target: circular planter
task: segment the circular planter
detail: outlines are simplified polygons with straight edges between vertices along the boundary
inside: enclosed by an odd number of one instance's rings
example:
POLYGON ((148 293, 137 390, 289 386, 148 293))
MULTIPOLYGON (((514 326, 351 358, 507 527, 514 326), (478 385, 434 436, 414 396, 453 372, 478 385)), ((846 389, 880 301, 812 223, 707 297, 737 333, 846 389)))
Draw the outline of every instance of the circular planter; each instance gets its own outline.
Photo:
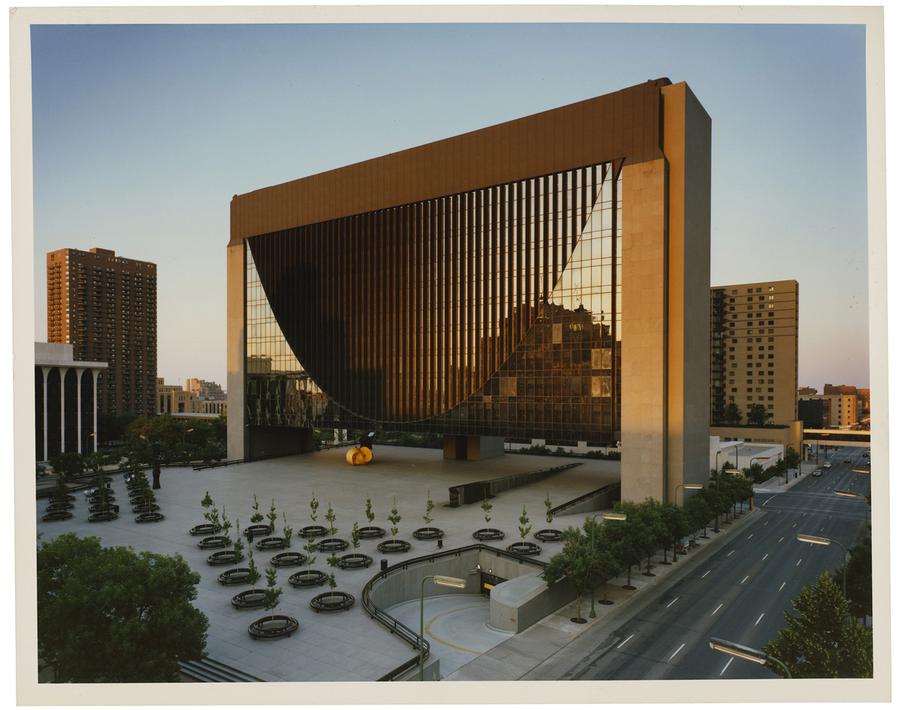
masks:
POLYGON ((340 568, 345 569, 367 568, 374 562, 370 556, 360 553, 350 553, 339 558, 337 564, 340 568))
POLYGON ((207 558, 207 563, 213 566, 216 566, 228 564, 236 564, 244 559, 243 554, 238 551, 232 550, 225 550, 213 553, 207 558))
POLYGON ((561 541, 563 536, 562 531, 555 529, 543 529, 534 534, 535 539, 544 542, 557 542, 561 541))
POLYGON ((116 497, 113 491, 107 491, 105 495, 99 492, 94 493, 88 496, 87 497, 90 502, 102 501, 104 498, 108 500, 112 500, 116 497))
POLYGON ((401 553, 409 551, 411 549, 411 545, 408 541, 392 539, 381 542, 377 546, 378 551, 386 554, 393 553, 401 553))
POLYGON ((283 552, 273 556, 271 560, 271 565, 277 567, 283 567, 298 566, 303 564, 307 561, 307 557, 301 553, 297 552, 283 552))
POLYGON ((160 511, 160 506, 154 503, 149 506, 145 505, 136 505, 132 507, 132 512, 136 514, 141 513, 154 513, 160 511))
POLYGON ((322 552, 333 552, 346 550, 349 546, 349 543, 344 540, 336 538, 327 538, 318 542, 316 546, 317 551, 322 552))
POLYGON ((386 533, 385 529, 377 526, 366 526, 358 529, 358 534, 360 539, 375 539, 384 537, 386 533))
POLYGON ((415 530, 411 535, 418 540, 429 540, 442 539, 444 535, 443 530, 433 527, 425 527, 415 530))
POLYGON ((128 494, 130 499, 144 498, 144 493, 143 489, 137 489, 135 490, 130 490, 128 494))
POLYGON ((90 506, 89 509, 89 513, 106 512, 112 512, 119 513, 119 506, 111 503, 103 504, 98 503, 90 506))
POLYGON ((507 547, 507 551, 516 554, 526 556, 532 556, 539 555, 543 549, 540 546, 534 543, 525 541, 521 541, 513 543, 507 547))
POLYGON ((208 535, 212 535, 219 532, 221 528, 212 524, 202 524, 192 527, 189 532, 193 536, 208 535))
POLYGON ((272 532, 272 527, 264 524, 253 524, 244 529, 244 533, 249 541, 253 541, 254 537, 270 535, 272 532))
POLYGON ((505 533, 497 529, 491 528, 482 528, 473 533, 473 538, 480 541, 490 541, 501 540, 505 537, 505 533))
POLYGON ((293 617, 282 615, 272 615, 261 618, 250 624, 247 631, 254 640, 261 639, 271 639, 285 636, 289 636, 299 628, 299 622, 293 617))
POLYGON ((50 512, 58 510, 70 510, 74 508, 74 504, 70 502, 65 501, 61 502, 52 502, 46 507, 46 512, 50 512))
POLYGON ((355 598, 351 595, 347 593, 338 591, 330 591, 315 596, 310 602, 310 607, 317 612, 332 612, 348 610, 355 604, 355 598))
POLYGON ((151 523, 158 522, 164 519, 165 516, 159 512, 145 512, 136 516, 135 521, 137 523, 151 523))
POLYGON ((202 539, 198 544, 199 549, 213 549, 224 548, 231 544, 231 540, 227 536, 221 535, 213 535, 202 539))
POLYGON ((59 521, 64 520, 71 519, 73 516, 71 512, 64 510, 55 511, 49 512, 42 516, 42 520, 46 522, 59 521))
POLYGON ((117 519, 119 514, 111 510, 101 511, 91 514, 88 519, 89 522, 105 522, 117 519))
POLYGON ((76 501, 76 496, 67 493, 62 495, 50 495, 50 502, 72 502, 76 501))
POLYGON ((317 570, 304 570, 295 573, 289 577, 289 582, 292 586, 300 588, 318 586, 325 583, 328 579, 328 575, 321 571, 317 570))
POLYGON ((221 573, 218 577, 219 583, 223 585, 233 585, 250 583, 250 578, 251 572, 250 568, 234 568, 221 573))
POLYGON ((300 537, 308 539, 311 538, 324 537, 328 535, 328 529, 319 525, 312 525, 301 528, 298 534, 300 537))
POLYGON ((232 606, 238 609, 242 609, 259 608, 265 606, 266 600, 266 589, 249 589, 241 592, 232 597, 232 606))
POLYGON ((260 540, 256 545, 256 549, 263 551, 277 549, 283 549, 287 546, 284 537, 267 537, 260 540))

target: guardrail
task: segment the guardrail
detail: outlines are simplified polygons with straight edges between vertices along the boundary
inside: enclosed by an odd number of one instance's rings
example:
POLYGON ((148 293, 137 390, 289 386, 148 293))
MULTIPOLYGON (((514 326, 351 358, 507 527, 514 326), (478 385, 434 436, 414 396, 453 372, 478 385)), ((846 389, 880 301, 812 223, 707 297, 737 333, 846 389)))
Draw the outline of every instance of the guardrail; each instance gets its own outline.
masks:
POLYGON ((545 569, 548 563, 501 549, 482 544, 473 544, 463 547, 435 552, 425 556, 409 559, 391 566, 379 572, 367 582, 362 591, 361 598, 362 607, 370 617, 385 627, 393 634, 397 634, 416 651, 416 655, 376 680, 381 681, 393 681, 419 664, 419 650, 424 648, 423 660, 427 660, 430 654, 430 644, 426 639, 389 614, 377 607, 370 597, 376 584, 397 571, 404 571, 411 566, 428 563, 438 559, 450 557, 458 557, 465 552, 476 551, 486 551, 496 555, 545 569))
POLYGON ((598 497, 605 494, 614 494, 617 487, 621 490, 621 483, 611 483, 582 495, 565 502, 551 509, 550 512, 553 515, 557 515, 579 504, 587 501, 593 497, 598 497))

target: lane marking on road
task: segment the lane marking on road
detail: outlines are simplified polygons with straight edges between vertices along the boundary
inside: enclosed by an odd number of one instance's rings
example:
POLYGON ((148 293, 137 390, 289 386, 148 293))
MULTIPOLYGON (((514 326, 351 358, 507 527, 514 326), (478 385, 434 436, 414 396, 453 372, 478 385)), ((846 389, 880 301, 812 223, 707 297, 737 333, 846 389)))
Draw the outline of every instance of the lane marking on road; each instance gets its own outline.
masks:
POLYGON ((771 500, 776 496, 771 496, 765 500, 762 505, 764 506, 771 500))
POLYGON ((718 675, 722 676, 728 668, 734 659, 734 657, 733 657, 728 660, 718 675))
POLYGON ((802 558, 799 558, 797 562, 795 566, 795 567, 800 565, 802 561, 802 558))
POLYGON ((764 526, 767 526, 769 521, 767 519, 764 523, 764 526))
POLYGON ((726 556, 726 557, 730 557, 734 552, 736 550, 732 549, 726 556))
POLYGON ((666 608, 667 608, 671 607, 674 603, 678 601, 679 597, 676 597, 667 604, 666 603, 666 608))
POLYGON ((797 524, 796 521, 792 526, 792 528, 796 528, 797 524))
POLYGON ((701 579, 705 578, 709 573, 710 575, 711 570, 712 569, 708 570, 699 578, 701 579))
POLYGON ((783 541, 784 540, 784 536, 782 536, 778 541, 779 543, 783 541))
POLYGON ((754 534, 752 532, 748 537, 747 539, 748 541, 752 538, 754 534))
POLYGON ((756 621, 754 625, 758 625, 759 623, 765 615, 765 613, 761 613, 756 621))
POLYGON ((669 658, 667 662, 669 662, 683 649, 686 644, 682 643, 679 647, 669 658))
POLYGON ((740 585, 742 585, 749 579, 749 575, 748 575, 743 578, 743 579, 740 583, 740 585))
POLYGON ((712 613, 711 615, 715 615, 723 606, 725 604, 721 603, 720 603, 712 613))
POLYGON ((633 638, 634 634, 632 634, 623 641, 616 647, 618 649, 622 648, 627 642, 633 638))
POLYGON ((783 581, 778 591, 780 592, 786 585, 786 581, 783 581))
POLYGON ((769 553, 767 553, 762 557, 762 561, 765 561, 769 555, 769 553))

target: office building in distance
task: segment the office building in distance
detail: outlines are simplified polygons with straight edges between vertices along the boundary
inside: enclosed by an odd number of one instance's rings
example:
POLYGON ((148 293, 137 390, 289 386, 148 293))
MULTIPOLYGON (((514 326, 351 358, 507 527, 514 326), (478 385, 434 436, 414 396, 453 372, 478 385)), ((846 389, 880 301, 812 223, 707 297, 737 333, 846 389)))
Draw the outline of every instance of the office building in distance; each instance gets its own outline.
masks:
POLYGON ((753 405, 761 405, 768 415, 767 424, 790 426, 797 420, 798 344, 798 282, 793 280, 715 286, 710 293, 710 410, 712 427, 745 423, 753 405), (739 422, 728 416, 728 404, 736 405, 741 415, 739 422))
POLYGON ((150 416, 156 412, 157 323, 156 318, 156 264, 124 258, 107 249, 93 248, 89 251, 61 249, 47 254, 47 324, 49 342, 72 344, 75 360, 106 362, 109 367, 100 374, 98 385, 99 414, 111 416, 131 415, 150 416))
POLYGON ((502 452, 503 437, 622 446, 622 498, 674 500, 679 483, 706 480, 709 439, 709 349, 709 299, 710 119, 686 84, 661 79, 545 112, 232 198, 228 254, 228 457, 249 458, 297 451, 311 427, 369 428, 443 433, 447 458, 482 458, 502 452))

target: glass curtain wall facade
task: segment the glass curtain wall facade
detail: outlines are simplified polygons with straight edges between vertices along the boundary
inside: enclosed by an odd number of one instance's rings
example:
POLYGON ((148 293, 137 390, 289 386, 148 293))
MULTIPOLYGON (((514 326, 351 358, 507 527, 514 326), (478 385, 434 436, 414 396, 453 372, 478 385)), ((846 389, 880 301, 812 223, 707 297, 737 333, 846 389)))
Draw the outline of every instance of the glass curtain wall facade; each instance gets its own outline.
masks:
POLYGON ((246 239, 246 413, 248 425, 379 427, 398 430, 610 443, 619 439, 621 320, 621 163, 612 161, 246 239))

